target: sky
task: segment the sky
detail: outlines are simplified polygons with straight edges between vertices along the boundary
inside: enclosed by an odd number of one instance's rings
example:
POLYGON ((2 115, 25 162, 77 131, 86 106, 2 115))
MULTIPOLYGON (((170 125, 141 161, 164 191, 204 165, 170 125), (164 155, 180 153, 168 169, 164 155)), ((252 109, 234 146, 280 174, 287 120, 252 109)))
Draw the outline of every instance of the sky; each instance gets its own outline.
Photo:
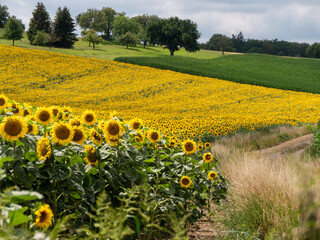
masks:
MULTIPOLYGON (((189 19, 196 23, 201 36, 199 42, 204 43, 208 41, 213 34, 218 33, 223 34, 229 37, 233 34, 237 35, 241 31, 246 39, 275 39, 296 42, 305 42, 309 43, 320 42, 320 0, 92 0, 88 1, 82 0, 44 0, 42 1, 53 20, 58 7, 66 6, 69 10, 73 18, 80 13, 84 12, 89 8, 103 9, 101 7, 110 7, 119 12, 125 12, 127 16, 131 17, 143 14, 156 15, 162 18, 167 18, 172 16, 176 16, 182 19, 189 19)), ((14 15, 23 21, 27 28, 38 0, 0 0, 0 4, 8 7, 10 15, 14 15)))

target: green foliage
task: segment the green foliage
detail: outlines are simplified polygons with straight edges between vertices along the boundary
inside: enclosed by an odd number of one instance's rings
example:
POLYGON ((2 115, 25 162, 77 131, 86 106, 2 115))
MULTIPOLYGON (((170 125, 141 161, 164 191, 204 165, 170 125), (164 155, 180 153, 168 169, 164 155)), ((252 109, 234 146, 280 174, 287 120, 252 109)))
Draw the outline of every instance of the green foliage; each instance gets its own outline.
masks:
POLYGON ((196 75, 216 78, 221 79, 225 79, 236 82, 264 86, 287 90, 300 91, 315 93, 320 93, 319 77, 320 71, 320 61, 313 59, 305 59, 285 58, 276 56, 257 54, 244 54, 242 55, 227 55, 222 57, 211 59, 200 59, 189 57, 183 57, 177 56, 173 58, 164 56, 154 57, 123 57, 114 59, 117 61, 171 70, 196 75))
POLYGON ((123 45, 127 46, 127 50, 129 46, 136 46, 137 42, 138 42, 138 38, 136 34, 129 32, 128 32, 126 33, 125 34, 120 36, 117 40, 117 42, 118 42, 122 45, 123 45))
POLYGON ((95 49, 95 46, 100 44, 104 40, 100 37, 99 37, 95 30, 91 29, 92 30, 87 31, 85 34, 84 40, 88 41, 88 42, 93 44, 93 49, 95 49))
POLYGON ((8 8, 6 5, 1 5, 0 3, 0 28, 3 28, 5 25, 9 17, 8 8))
POLYGON ((208 43, 207 44, 209 49, 211 50, 222 51, 222 55, 224 55, 224 51, 231 51, 233 50, 232 45, 232 43, 230 39, 224 35, 220 34, 214 34, 210 39, 208 43))
POLYGON ((116 16, 113 23, 113 34, 115 38, 119 38, 120 37, 128 32, 135 33, 133 34, 138 34, 140 29, 140 27, 138 23, 132 18, 126 17, 125 15, 121 14, 117 16, 116 16))
POLYGON ((49 13, 47 12, 45 7, 43 3, 39 3, 38 1, 36 8, 32 13, 33 17, 30 19, 29 28, 27 32, 27 36, 31 44, 38 45, 47 45, 43 43, 44 38, 42 36, 44 36, 41 32, 39 36, 37 36, 38 31, 42 31, 42 33, 51 33, 51 23, 49 13), (35 40, 36 36, 39 39, 35 40), (41 36, 42 38, 40 41, 41 36))
POLYGON ((53 35, 54 40, 53 45, 56 47, 67 48, 71 48, 78 39, 76 38, 76 34, 74 33, 75 29, 75 24, 73 19, 72 19, 68 9, 65 7, 62 9, 59 7, 57 11, 55 19, 53 23, 53 35))
POLYGON ((173 56, 175 51, 179 50, 182 46, 189 52, 194 52, 199 50, 199 47, 197 41, 200 37, 200 34, 197 29, 197 25, 188 19, 182 20, 177 17, 172 17, 168 19, 162 19, 155 21, 149 26, 148 31, 148 35, 151 43, 162 45, 170 51, 170 55, 173 56))
POLYGON ((307 48, 306 53, 308 57, 316 58, 320 58, 320 43, 315 43, 313 44, 307 48))
POLYGON ((14 42, 15 40, 19 40, 23 38, 23 33, 25 29, 25 27, 20 19, 16 19, 15 15, 14 17, 10 17, 7 22, 4 29, 4 35, 3 35, 5 39, 12 40, 12 44, 14 47, 14 42))
POLYGON ((50 34, 46 33, 42 31, 37 31, 37 32, 33 40, 32 44, 42 46, 48 46, 50 44, 51 38, 50 34))
POLYGON ((313 154, 320 155, 320 119, 317 124, 317 128, 314 130, 314 134, 312 140, 312 144, 311 149, 313 154))

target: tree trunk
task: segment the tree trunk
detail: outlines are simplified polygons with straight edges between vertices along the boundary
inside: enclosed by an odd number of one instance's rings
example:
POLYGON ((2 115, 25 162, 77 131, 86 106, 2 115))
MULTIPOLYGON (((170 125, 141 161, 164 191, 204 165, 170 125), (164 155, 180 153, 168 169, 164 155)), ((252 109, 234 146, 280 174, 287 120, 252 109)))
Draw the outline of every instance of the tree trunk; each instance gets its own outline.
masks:
POLYGON ((12 46, 14 46, 14 39, 12 39, 13 41, 12 46))
POLYGON ((170 48, 170 56, 174 56, 174 50, 171 50, 170 48))
POLYGON ((95 48, 95 43, 93 43, 93 51, 95 48))
POLYGON ((89 47, 91 47, 91 42, 89 40, 89 47))
POLYGON ((145 40, 144 45, 144 49, 146 47, 147 43, 145 40))

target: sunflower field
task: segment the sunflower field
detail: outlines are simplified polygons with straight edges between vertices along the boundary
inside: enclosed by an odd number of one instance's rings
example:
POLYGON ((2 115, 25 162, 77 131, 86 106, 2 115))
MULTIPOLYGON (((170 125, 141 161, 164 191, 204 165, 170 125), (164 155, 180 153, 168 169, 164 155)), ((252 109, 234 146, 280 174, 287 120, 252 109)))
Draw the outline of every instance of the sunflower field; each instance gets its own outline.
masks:
POLYGON ((94 109, 99 118, 106 119, 112 111, 116 111, 126 120, 137 118, 142 119, 146 125, 163 133, 183 141, 191 137, 199 136, 209 140, 217 136, 235 132, 241 129, 251 130, 262 127, 281 124, 296 125, 302 123, 313 123, 317 122, 320 110, 320 96, 316 94, 288 91, 235 83, 212 78, 208 78, 122 63, 96 59, 70 56, 40 51, 4 46, 0 46, 0 91, 9 97, 23 103, 38 107, 55 105, 60 106, 67 106, 76 115, 80 115, 87 109, 94 109))

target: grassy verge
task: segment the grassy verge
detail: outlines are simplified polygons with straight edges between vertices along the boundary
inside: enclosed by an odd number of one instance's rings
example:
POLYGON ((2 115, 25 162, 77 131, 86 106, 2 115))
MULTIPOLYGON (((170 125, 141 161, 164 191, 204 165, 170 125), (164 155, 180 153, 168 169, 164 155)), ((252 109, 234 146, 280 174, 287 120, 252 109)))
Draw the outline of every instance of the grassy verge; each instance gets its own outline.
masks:
POLYGON ((203 59, 179 56, 169 57, 171 56, 151 57, 123 57, 114 59, 117 61, 165 69, 196 75, 223 79, 237 82, 289 90, 310 92, 313 93, 320 93, 320 61, 316 59, 288 58, 283 57, 259 54, 243 54, 241 55, 227 55, 219 58, 211 59, 203 59))

